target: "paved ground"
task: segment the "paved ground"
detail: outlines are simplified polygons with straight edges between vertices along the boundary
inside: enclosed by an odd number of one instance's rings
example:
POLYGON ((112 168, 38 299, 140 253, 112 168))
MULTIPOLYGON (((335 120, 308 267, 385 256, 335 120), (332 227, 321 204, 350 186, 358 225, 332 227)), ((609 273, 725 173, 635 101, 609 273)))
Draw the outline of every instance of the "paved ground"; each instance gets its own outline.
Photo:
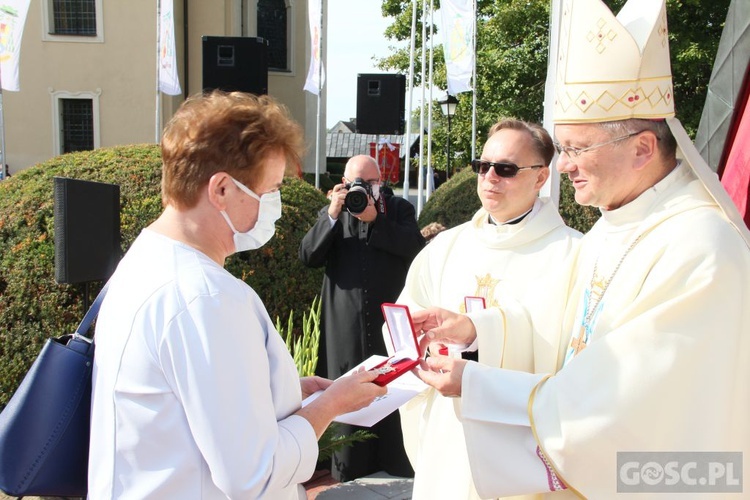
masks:
MULTIPOLYGON (((332 479, 328 471, 318 471, 306 485, 307 496, 308 500, 411 500, 412 479, 403 478, 391 476, 382 471, 378 473, 346 483, 339 483, 332 479)), ((60 497, 24 497, 24 500, 46 500, 50 499, 65 500, 60 497)), ((11 500, 15 498, 4 494, 0 491, 0 500, 11 500)))
POLYGON ((348 500, 352 499, 361 500, 411 500, 412 487, 413 479, 390 476, 383 471, 375 474, 346 483, 337 483, 331 480, 329 475, 318 479, 319 485, 314 480, 307 489, 308 500, 348 500))

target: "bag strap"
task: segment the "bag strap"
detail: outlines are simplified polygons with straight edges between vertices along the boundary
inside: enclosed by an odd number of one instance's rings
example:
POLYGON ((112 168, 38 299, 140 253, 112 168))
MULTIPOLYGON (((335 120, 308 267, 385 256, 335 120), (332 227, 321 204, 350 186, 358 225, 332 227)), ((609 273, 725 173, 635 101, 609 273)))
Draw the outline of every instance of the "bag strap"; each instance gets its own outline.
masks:
POLYGON ((109 280, 103 287, 80 323, 74 334, 76 335, 86 337, 91 325, 98 314, 102 302, 107 292, 109 284, 109 280))

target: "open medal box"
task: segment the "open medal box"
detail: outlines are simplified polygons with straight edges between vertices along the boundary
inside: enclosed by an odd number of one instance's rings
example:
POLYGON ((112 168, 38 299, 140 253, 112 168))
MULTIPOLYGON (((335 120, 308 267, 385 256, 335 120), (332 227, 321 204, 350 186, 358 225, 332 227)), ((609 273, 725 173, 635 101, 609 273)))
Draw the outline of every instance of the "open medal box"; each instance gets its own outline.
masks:
POLYGON ((384 386, 417 366, 419 362, 419 349, 416 335, 408 307, 404 305, 384 303, 381 307, 391 340, 394 354, 386 360, 371 369, 380 373, 373 383, 384 386))

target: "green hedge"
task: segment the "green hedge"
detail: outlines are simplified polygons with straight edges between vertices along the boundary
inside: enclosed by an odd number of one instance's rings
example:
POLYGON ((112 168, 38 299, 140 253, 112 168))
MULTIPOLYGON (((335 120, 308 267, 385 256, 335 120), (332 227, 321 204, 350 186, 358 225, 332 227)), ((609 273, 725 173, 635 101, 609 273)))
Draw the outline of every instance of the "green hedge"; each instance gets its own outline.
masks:
POLYGON ((439 186, 431 195, 429 199, 424 205, 419 217, 418 224, 423 227, 432 222, 438 222, 447 228, 451 228, 469 220, 482 205, 476 191, 477 179, 470 166, 456 172, 450 179, 439 186))
MULTIPOLYGON (((431 195, 419 216, 419 226, 423 227, 432 222, 439 222, 447 228, 453 227, 469 220, 482 205, 476 191, 477 180, 476 175, 469 166, 459 171, 431 195)), ((584 233, 588 231, 599 217, 600 213, 596 208, 580 206, 574 201, 574 189, 567 176, 563 175, 561 180, 560 213, 566 224, 584 233)))
MULTIPOLYGON (((120 185, 122 253, 126 251, 139 232, 156 218, 162 210, 160 192, 161 165, 160 150, 155 144, 108 148, 63 155, 27 169, 0 183, 0 408, 5 405, 48 337, 72 332, 83 315, 83 284, 69 285, 57 284, 54 279, 54 228, 53 177, 66 177, 120 185)), ((227 260, 226 269, 253 286, 265 303, 272 318, 287 318, 291 310, 306 311, 320 290, 323 270, 309 270, 298 261, 298 246, 302 237, 315 220, 319 209, 327 203, 324 195, 302 180, 286 179, 282 188, 283 207, 275 238, 260 250, 236 255, 227 260)), ((93 283, 90 296, 97 293, 103 283, 93 283)))

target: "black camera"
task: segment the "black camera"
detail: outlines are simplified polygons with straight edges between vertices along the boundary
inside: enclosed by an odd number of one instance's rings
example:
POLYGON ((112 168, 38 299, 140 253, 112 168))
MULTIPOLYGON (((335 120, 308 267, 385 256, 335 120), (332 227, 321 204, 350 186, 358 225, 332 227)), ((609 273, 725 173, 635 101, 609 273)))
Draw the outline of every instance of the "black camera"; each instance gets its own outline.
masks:
POLYGON ((371 186, 361 178, 356 178, 353 182, 345 184, 345 187, 348 191, 345 197, 344 205, 349 212, 354 215, 357 215, 363 212, 368 206, 368 198, 373 196, 371 186))

